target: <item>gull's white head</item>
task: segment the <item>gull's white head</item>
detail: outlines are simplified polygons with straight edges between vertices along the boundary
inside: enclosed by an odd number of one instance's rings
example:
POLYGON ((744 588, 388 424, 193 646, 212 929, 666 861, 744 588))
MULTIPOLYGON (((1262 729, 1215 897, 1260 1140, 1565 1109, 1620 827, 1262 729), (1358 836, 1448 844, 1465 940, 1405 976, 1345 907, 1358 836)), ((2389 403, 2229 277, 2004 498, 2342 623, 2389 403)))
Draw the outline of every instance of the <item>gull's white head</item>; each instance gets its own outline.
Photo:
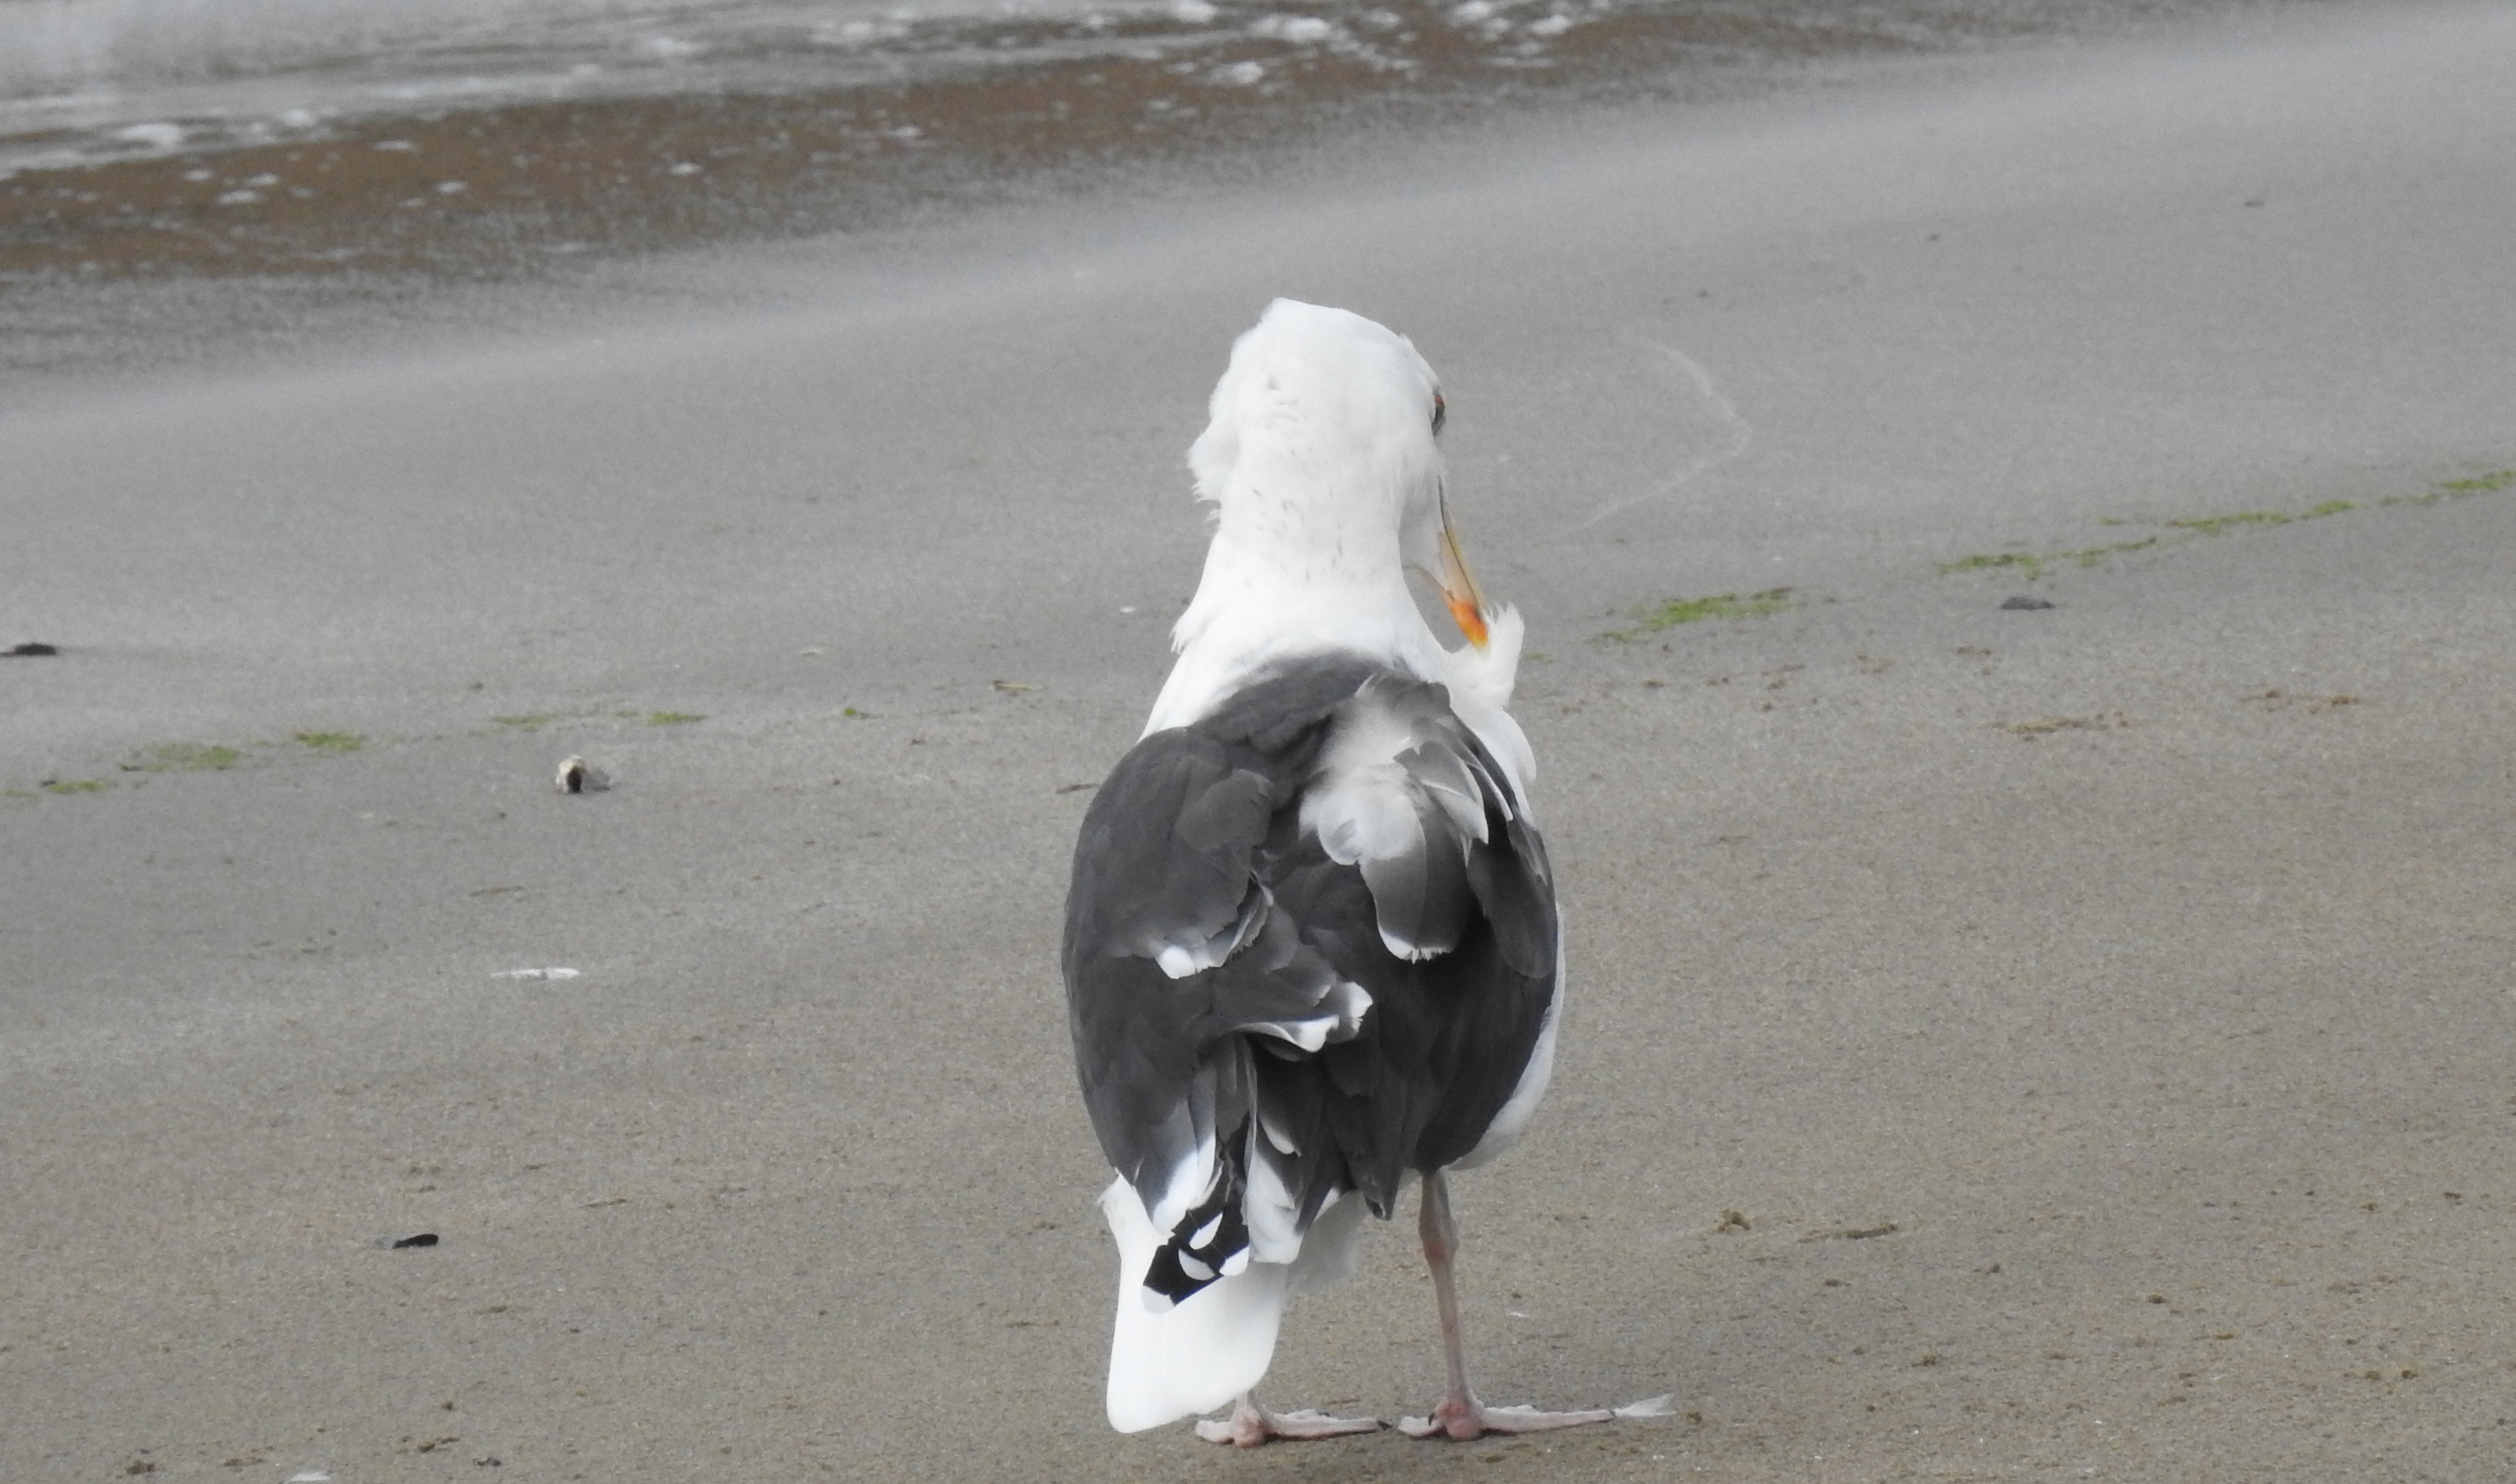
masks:
POLYGON ((1469 572, 1447 514, 1443 466, 1435 439, 1447 414, 1437 377, 1406 338, 1350 312, 1279 299, 1238 341, 1211 400, 1209 424, 1189 452, 1197 496, 1216 506, 1216 528, 1197 591, 1173 632, 1181 657, 1155 705, 1147 731, 1191 722, 1240 684, 1305 655, 1354 654, 1411 675, 1447 683, 1464 707, 1498 717, 1511 693, 1524 626, 1511 609, 1488 609, 1469 572), (1448 650, 1428 624, 1409 587, 1410 572, 1430 579, 1468 644, 1448 650))
POLYGON ((1355 605, 1392 612, 1391 594, 1407 614, 1405 573, 1418 571, 1435 582, 1465 636, 1481 650, 1488 641, 1486 614, 1447 517, 1442 461, 1435 441, 1447 413, 1436 375, 1406 338, 1351 312, 1279 299, 1237 342, 1210 402, 1210 423, 1189 452, 1197 495, 1218 507, 1216 547, 1196 603, 1293 602, 1329 610, 1355 605))

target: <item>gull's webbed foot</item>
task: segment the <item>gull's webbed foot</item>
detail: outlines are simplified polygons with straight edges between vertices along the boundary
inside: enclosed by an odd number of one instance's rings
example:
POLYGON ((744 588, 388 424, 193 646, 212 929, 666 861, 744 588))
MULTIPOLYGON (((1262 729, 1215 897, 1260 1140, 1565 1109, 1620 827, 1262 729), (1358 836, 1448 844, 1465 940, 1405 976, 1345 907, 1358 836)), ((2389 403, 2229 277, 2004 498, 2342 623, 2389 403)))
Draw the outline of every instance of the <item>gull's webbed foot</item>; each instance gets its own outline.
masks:
POLYGON ((1334 1418, 1309 1408, 1281 1414, 1269 1411, 1255 1402, 1254 1393, 1238 1398, 1229 1419, 1201 1420, 1195 1424, 1198 1437, 1210 1442, 1251 1449, 1272 1440, 1309 1440, 1377 1431, 1384 1425, 1376 1419, 1334 1418))

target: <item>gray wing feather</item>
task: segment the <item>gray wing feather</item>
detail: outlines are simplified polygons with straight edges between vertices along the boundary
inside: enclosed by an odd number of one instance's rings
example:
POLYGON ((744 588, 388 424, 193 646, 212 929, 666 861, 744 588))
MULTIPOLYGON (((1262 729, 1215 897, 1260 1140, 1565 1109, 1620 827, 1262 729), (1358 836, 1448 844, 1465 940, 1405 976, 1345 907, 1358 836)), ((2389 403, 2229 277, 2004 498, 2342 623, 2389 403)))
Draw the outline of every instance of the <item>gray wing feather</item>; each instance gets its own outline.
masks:
POLYGON ((1182 729, 1149 736, 1124 758, 1097 795, 1078 838, 1064 953, 1078 1074, 1093 1122, 1111 1161, 1149 1200, 1162 1191, 1174 1169, 1245 1115, 1245 1078, 1218 1076, 1232 1061, 1208 1055, 1218 1041, 1241 1032, 1321 1041, 1334 1028, 1308 1029, 1324 1015, 1337 1020, 1336 969, 1277 913, 1257 865, 1280 800, 1296 786, 1297 775, 1246 766, 1265 755, 1211 735, 1182 729))
POLYGON ((1143 738, 1097 793, 1077 842, 1063 952, 1079 1082, 1104 1152, 1146 1201, 1212 1202, 1263 1163, 1304 1227, 1334 1189, 1355 1190, 1384 1212, 1406 1169, 1437 1167, 1464 1154, 1516 1086, 1553 996, 1557 924, 1544 846, 1442 687, 1359 664, 1321 666, 1254 687, 1200 723, 1143 738), (1392 737, 1394 750, 1365 760, 1364 827, 1342 830, 1368 848, 1333 850, 1299 824, 1308 790, 1329 786, 1331 736, 1392 737), (1205 1168, 1211 1190, 1172 1189, 1205 1168))

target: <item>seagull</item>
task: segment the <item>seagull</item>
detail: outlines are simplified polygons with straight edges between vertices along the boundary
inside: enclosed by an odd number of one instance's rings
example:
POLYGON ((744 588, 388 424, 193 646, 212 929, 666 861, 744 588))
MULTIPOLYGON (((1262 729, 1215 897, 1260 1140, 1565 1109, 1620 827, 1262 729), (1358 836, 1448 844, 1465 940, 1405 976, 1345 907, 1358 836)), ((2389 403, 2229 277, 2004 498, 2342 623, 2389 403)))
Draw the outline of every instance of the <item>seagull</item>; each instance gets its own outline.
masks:
POLYGON ((1665 1406, 1555 1413, 1482 1405, 1468 1385, 1452 1268, 1457 1243, 1446 1175, 1489 1161, 1521 1137, 1548 1081, 1561 1011, 1561 937, 1547 855, 1531 807, 1531 748, 1507 711, 1525 630, 1516 611, 1488 607, 1469 572, 1447 513, 1437 439, 1447 412, 1435 373, 1406 338, 1354 313, 1279 299, 1236 344, 1189 460, 1198 498, 1215 506, 1216 528, 1198 588, 1173 633, 1178 657, 1139 740, 1095 794, 1077 842, 1062 950, 1080 1089, 1115 1177, 1099 1201, 1119 1251, 1118 1296, 1105 1404, 1112 1426, 1132 1433, 1229 1407, 1196 1432, 1237 1446, 1373 1431, 1378 1420, 1266 1410, 1256 1399, 1289 1296, 1350 1275, 1364 1213, 1388 1219, 1410 1179, 1421 1182, 1419 1229, 1439 1306, 1448 1391, 1428 1417, 1401 1420, 1412 1436, 1461 1438, 1580 1425, 1665 1406), (1467 643, 1445 649, 1416 604, 1408 573, 1426 576, 1467 643))

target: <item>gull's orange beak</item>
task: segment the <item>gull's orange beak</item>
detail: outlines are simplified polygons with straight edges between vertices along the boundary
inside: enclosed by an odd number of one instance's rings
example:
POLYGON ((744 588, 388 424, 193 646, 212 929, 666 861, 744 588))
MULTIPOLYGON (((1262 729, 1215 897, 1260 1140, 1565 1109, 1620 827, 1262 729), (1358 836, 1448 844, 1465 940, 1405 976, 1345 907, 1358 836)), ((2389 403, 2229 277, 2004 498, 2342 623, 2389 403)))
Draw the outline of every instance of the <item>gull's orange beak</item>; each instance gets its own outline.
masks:
POLYGON ((1448 518, 1445 498, 1442 511, 1441 571, 1438 581, 1448 610, 1469 643, 1482 653, 1488 647, 1489 635, 1484 602, 1461 553, 1456 533, 1448 518))

